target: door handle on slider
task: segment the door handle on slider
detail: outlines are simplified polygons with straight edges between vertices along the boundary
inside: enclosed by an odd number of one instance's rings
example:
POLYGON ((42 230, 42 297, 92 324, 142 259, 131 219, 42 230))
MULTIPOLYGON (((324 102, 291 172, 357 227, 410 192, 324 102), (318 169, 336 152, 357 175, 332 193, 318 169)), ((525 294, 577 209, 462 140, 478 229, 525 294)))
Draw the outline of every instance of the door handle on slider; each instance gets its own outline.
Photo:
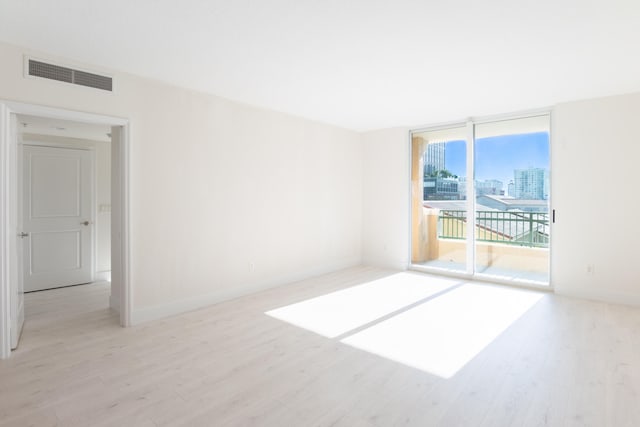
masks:
POLYGON ((20 232, 19 234, 18 232, 18 237, 24 238, 29 236, 29 233, 27 232, 20 232))
POLYGON ((90 225, 91 223, 90 221, 86 220, 82 222, 79 224, 86 226, 90 225))

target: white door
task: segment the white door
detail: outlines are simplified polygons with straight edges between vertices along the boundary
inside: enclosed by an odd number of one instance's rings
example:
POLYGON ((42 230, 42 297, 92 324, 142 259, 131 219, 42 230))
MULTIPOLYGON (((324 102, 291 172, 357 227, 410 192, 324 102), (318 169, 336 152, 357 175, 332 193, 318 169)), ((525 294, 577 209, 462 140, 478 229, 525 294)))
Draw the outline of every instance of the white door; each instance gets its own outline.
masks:
POLYGON ((24 292, 92 282, 93 276, 92 261, 93 249, 92 189, 93 165, 91 154, 89 150, 40 146, 24 145, 23 164, 23 244, 24 292))

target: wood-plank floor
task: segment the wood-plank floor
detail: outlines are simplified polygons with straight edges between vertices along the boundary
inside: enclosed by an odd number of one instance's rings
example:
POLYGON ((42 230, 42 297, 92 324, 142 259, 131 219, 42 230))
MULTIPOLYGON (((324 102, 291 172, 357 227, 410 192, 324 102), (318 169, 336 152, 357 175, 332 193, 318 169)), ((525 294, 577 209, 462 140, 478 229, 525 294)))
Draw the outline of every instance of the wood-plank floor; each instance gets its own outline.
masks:
MULTIPOLYGON (((27 294, 27 321, 20 346, 8 360, 0 361, 0 426, 16 426, 417 426, 640 426, 640 308, 563 298, 549 293, 450 378, 443 378, 344 344, 340 338, 328 338, 266 315, 267 311, 390 275, 394 272, 360 266, 266 291, 186 314, 125 329, 118 326, 117 316, 107 308, 109 291, 105 283, 27 294)), ((425 283, 434 278, 423 274, 425 283)))

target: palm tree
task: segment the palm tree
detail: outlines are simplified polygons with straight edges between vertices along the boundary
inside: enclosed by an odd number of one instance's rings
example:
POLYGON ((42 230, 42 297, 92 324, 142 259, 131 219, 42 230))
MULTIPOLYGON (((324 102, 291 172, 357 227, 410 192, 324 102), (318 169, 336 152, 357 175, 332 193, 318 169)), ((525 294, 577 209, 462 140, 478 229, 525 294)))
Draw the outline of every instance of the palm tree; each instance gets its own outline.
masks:
POLYGON ((426 173, 424 174, 424 178, 454 178, 458 179, 458 176, 445 169, 441 170, 437 170, 433 171, 430 173, 426 173))

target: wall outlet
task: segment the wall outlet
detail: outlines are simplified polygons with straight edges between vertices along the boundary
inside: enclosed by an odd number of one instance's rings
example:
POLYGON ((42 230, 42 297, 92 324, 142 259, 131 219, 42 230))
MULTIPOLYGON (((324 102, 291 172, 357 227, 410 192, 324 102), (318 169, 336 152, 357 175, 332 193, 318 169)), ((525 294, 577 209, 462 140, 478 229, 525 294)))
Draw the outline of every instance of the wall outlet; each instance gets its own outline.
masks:
POLYGON ((251 272, 255 271, 255 266, 254 262, 249 262, 248 267, 249 271, 251 272))
POLYGON ((595 272, 595 264, 591 263, 588 263, 586 269, 587 274, 593 275, 595 272))

